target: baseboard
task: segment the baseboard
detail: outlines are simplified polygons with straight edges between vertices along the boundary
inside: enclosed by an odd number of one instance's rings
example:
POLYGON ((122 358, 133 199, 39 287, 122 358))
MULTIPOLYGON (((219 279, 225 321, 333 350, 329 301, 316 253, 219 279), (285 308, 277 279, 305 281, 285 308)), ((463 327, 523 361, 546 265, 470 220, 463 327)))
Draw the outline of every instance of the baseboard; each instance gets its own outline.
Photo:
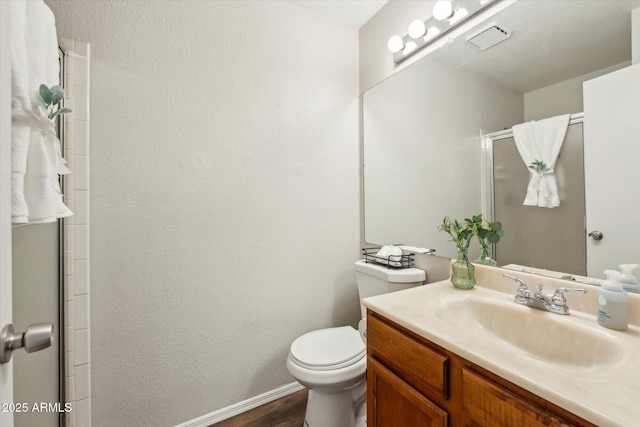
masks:
POLYGON ((175 426, 176 427, 208 427, 218 422, 223 421, 237 415, 260 406, 304 389, 304 386, 297 382, 294 382, 278 388, 229 406, 175 426))

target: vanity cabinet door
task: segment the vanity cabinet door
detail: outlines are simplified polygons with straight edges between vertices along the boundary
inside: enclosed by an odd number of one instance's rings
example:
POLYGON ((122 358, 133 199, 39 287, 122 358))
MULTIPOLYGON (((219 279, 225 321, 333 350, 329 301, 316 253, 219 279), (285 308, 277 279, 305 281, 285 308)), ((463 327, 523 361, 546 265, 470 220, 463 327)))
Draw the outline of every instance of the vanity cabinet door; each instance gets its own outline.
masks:
POLYGON ((367 317, 367 354, 380 361, 402 379, 423 394, 429 396, 434 400, 441 399, 445 400, 449 398, 449 373, 450 361, 448 357, 432 349, 410 337, 403 332, 372 315, 367 317))
POLYGON ((467 427, 493 427, 516 426, 538 427, 551 426, 573 426, 569 423, 537 406, 533 405, 502 387, 470 370, 463 367, 462 372, 462 401, 467 427))
POLYGON ((368 358, 367 407, 367 427, 385 427, 400 426, 423 427, 448 427, 448 414, 436 405, 373 358, 368 358))

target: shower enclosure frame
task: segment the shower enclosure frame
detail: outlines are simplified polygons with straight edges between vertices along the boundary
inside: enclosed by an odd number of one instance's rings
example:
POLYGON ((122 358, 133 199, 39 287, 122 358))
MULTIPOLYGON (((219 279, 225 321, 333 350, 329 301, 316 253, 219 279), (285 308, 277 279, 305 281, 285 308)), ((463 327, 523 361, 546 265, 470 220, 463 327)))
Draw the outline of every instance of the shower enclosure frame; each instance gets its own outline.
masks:
MULTIPOLYGON (((511 128, 505 130, 483 135, 480 138, 481 160, 481 180, 482 196, 481 205, 483 216, 490 221, 501 220, 500 218, 496 218, 496 207, 495 200, 496 196, 495 181, 495 166, 494 161, 495 155, 494 146, 495 142, 511 138, 513 138, 513 132, 511 128)), ((584 113, 577 113, 570 116, 569 127, 576 124, 584 124, 584 113)), ((492 257, 497 260, 496 245, 492 245, 492 257)), ((581 226, 585 225, 583 216, 581 226)), ((547 209, 533 207, 530 209, 547 209)), ((583 214, 585 208, 583 202, 583 214)), ((587 274, 583 271, 581 275, 587 274)), ((524 192, 521 197, 524 199, 524 192)), ((585 260, 585 269, 586 267, 586 258, 585 260)))

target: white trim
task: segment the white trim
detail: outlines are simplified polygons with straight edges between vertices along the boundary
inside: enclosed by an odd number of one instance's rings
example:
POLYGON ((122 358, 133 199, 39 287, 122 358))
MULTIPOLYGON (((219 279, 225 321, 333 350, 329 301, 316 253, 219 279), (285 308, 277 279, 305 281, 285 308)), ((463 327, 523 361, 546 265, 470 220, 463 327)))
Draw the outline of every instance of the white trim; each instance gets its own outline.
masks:
POLYGON ((76 214, 64 220, 64 254, 65 262, 64 275, 65 301, 64 305, 65 331, 64 353, 65 383, 65 403, 71 403, 73 410, 65 414, 63 426, 68 427, 91 427, 91 394, 90 313, 90 244, 89 240, 90 204, 90 164, 89 160, 90 144, 88 132, 90 125, 90 44, 61 37, 58 42, 65 52, 65 105, 71 108, 74 112, 63 116, 65 131, 64 155, 73 173, 64 180, 65 203, 76 214), (86 321, 78 322, 77 312, 85 313, 86 321), (78 250, 79 245, 85 249, 78 250))
POLYGON ((216 423, 230 418, 234 416, 289 395, 304 389, 304 386, 297 382, 293 382, 262 394, 202 416, 187 422, 180 424, 174 427, 208 427, 216 423))
MULTIPOLYGON (((11 167, 11 15, 12 2, 0 1, 0 328, 6 324, 12 323, 12 239, 11 216, 11 182, 12 178, 11 167)), ((0 402, 6 403, 13 402, 13 361, 0 365, 0 402)), ((13 413, 0 411, 0 427, 13 427, 14 423, 13 413)))

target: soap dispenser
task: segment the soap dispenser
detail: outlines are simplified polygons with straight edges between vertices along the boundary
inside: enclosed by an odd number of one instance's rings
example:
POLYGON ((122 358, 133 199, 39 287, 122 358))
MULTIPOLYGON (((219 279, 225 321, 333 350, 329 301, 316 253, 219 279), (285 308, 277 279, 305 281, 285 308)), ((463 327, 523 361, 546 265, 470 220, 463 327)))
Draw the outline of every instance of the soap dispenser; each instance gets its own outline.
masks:
POLYGON ((622 330, 627 330, 628 326, 628 294, 623 289, 621 285, 618 281, 619 272, 615 270, 605 270, 604 272, 607 278, 602 282, 600 287, 597 292, 597 301, 598 305, 597 320, 600 325, 611 329, 622 330))
POLYGON ((619 267, 622 273, 619 277, 619 281, 625 291, 640 294, 640 284, 634 275, 633 270, 639 267, 639 264, 620 264, 619 267))

